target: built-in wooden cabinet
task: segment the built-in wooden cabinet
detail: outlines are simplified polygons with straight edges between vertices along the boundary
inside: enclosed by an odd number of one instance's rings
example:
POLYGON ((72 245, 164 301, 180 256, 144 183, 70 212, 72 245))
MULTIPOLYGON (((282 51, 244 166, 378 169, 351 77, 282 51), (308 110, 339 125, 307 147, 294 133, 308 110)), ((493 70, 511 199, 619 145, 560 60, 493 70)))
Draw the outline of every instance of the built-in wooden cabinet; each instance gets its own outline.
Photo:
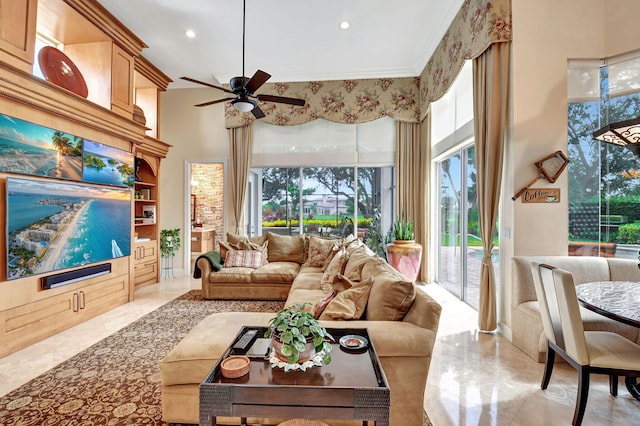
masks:
POLYGON ((30 72, 33 63, 36 31, 36 26, 37 0, 0 0, 0 60, 24 71, 30 72))
POLYGON ((136 287, 141 287, 152 284, 157 283, 159 278, 159 267, 158 240, 142 242, 135 243, 134 258, 134 263, 135 275, 134 281, 136 287))
MULTIPOLYGON (((105 278, 95 278, 49 290, 47 295, 39 294, 40 297, 0 311, 0 358, 29 345, 123 304, 129 300, 129 273, 126 259, 116 259, 114 263, 114 271, 105 278)), ((5 292, 10 286, 14 292, 21 285, 25 285, 27 280, 20 280, 24 283, 5 283, 5 292)))
MULTIPOLYGON (((158 140, 158 109, 159 92, 165 90, 171 80, 140 55, 146 45, 111 15, 95 0, 0 0, 0 113, 131 152, 142 161, 141 177, 132 189, 131 256, 110 259, 111 272, 98 276, 89 277, 51 289, 42 289, 41 276, 32 276, 6 281, 6 248, 0 252, 0 357, 8 354, 104 312, 133 299, 136 287, 159 282, 159 177, 161 160, 167 155, 170 145, 158 140), (66 54, 82 72, 90 93, 86 99, 33 75, 33 67, 38 67, 36 47, 37 34, 60 42, 66 54), (145 205, 156 207, 155 223, 138 224, 134 218, 145 205), (134 106, 137 101, 143 105, 146 123, 134 120, 134 106), (149 241, 135 242, 135 233, 149 241), (135 198, 134 194, 144 192, 146 199, 135 198)), ((0 197, 6 196, 6 179, 10 173, 0 173, 0 197)), ((0 229, 6 229, 6 207, 0 203, 0 229)), ((0 232, 0 247, 6 247, 6 236, 0 232)))

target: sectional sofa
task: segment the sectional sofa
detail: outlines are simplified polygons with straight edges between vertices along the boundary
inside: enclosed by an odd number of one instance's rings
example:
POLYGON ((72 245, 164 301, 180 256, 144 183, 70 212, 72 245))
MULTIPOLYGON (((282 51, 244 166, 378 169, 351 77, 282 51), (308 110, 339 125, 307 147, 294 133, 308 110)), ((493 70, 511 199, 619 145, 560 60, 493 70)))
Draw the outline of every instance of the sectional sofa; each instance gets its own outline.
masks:
MULTIPOLYGON (((367 328, 391 388, 391 424, 399 426, 422 426, 424 393, 441 311, 439 304, 356 239, 328 240, 306 236, 284 237, 270 233, 253 241, 229 234, 222 251, 226 251, 225 268, 215 272, 205 259, 199 259, 204 291, 212 298, 261 298, 286 300, 285 305, 308 302, 312 304, 324 326, 330 328, 367 328), (251 264, 259 255, 247 251, 263 251, 269 262, 263 265, 251 264), (241 250, 247 266, 228 266, 241 250)), ((273 313, 234 313, 214 313, 199 324, 161 361, 162 401, 163 421, 174 423, 198 423, 199 385, 243 325, 266 326, 273 313)))
MULTIPOLYGON (((640 271, 637 260, 612 258, 579 256, 521 256, 512 258, 512 283, 511 318, 512 343, 533 359, 539 362, 544 362, 546 351, 546 340, 543 329, 539 306, 533 282, 531 267, 532 262, 544 263, 572 272, 576 286, 588 282, 613 281, 640 281, 640 271)), ((640 343, 640 336, 638 328, 621 323, 581 307, 581 312, 585 330, 608 331, 615 332, 636 343, 640 343)))

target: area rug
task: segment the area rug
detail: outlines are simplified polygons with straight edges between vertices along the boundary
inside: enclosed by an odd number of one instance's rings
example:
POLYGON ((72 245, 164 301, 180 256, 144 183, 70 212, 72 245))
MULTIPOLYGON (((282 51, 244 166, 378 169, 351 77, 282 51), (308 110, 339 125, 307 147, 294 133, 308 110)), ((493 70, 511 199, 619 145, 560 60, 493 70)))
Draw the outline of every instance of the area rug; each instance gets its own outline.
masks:
MULTIPOLYGON (((63 426, 100 426, 167 425, 161 419, 161 385, 159 373, 159 362, 195 325, 208 315, 217 312, 276 312, 283 307, 283 302, 256 301, 204 300, 200 290, 194 290, 169 302, 10 393, 0 398, 0 426, 34 426, 38 425, 63 426)), ((432 425, 425 414, 424 426, 432 425)))

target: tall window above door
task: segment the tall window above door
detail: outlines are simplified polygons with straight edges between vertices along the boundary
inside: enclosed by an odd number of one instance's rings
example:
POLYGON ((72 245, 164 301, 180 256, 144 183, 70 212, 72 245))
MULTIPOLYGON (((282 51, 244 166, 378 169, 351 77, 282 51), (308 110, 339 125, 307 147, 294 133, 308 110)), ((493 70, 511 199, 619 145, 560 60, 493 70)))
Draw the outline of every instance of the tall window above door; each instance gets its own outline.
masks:
POLYGON ((640 159, 629 148, 605 143, 593 138, 592 133, 607 124, 640 117, 640 51, 604 60, 569 60, 568 65, 568 154, 570 161, 568 166, 569 178, 569 255, 577 255, 636 258, 640 244, 640 159))

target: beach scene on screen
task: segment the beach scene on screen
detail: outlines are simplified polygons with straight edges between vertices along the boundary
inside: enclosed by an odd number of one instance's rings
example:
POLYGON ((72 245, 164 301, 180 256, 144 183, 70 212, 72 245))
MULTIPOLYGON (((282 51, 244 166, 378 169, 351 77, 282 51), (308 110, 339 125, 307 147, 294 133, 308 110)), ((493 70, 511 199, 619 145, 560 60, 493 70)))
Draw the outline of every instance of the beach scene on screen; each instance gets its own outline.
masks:
POLYGON ((7 280, 64 269, 130 255, 131 227, 131 191, 127 189, 29 179, 7 178, 7 280))
POLYGON ((0 171, 75 180, 82 180, 82 161, 83 139, 73 135, 5 115, 0 113, 0 171))

